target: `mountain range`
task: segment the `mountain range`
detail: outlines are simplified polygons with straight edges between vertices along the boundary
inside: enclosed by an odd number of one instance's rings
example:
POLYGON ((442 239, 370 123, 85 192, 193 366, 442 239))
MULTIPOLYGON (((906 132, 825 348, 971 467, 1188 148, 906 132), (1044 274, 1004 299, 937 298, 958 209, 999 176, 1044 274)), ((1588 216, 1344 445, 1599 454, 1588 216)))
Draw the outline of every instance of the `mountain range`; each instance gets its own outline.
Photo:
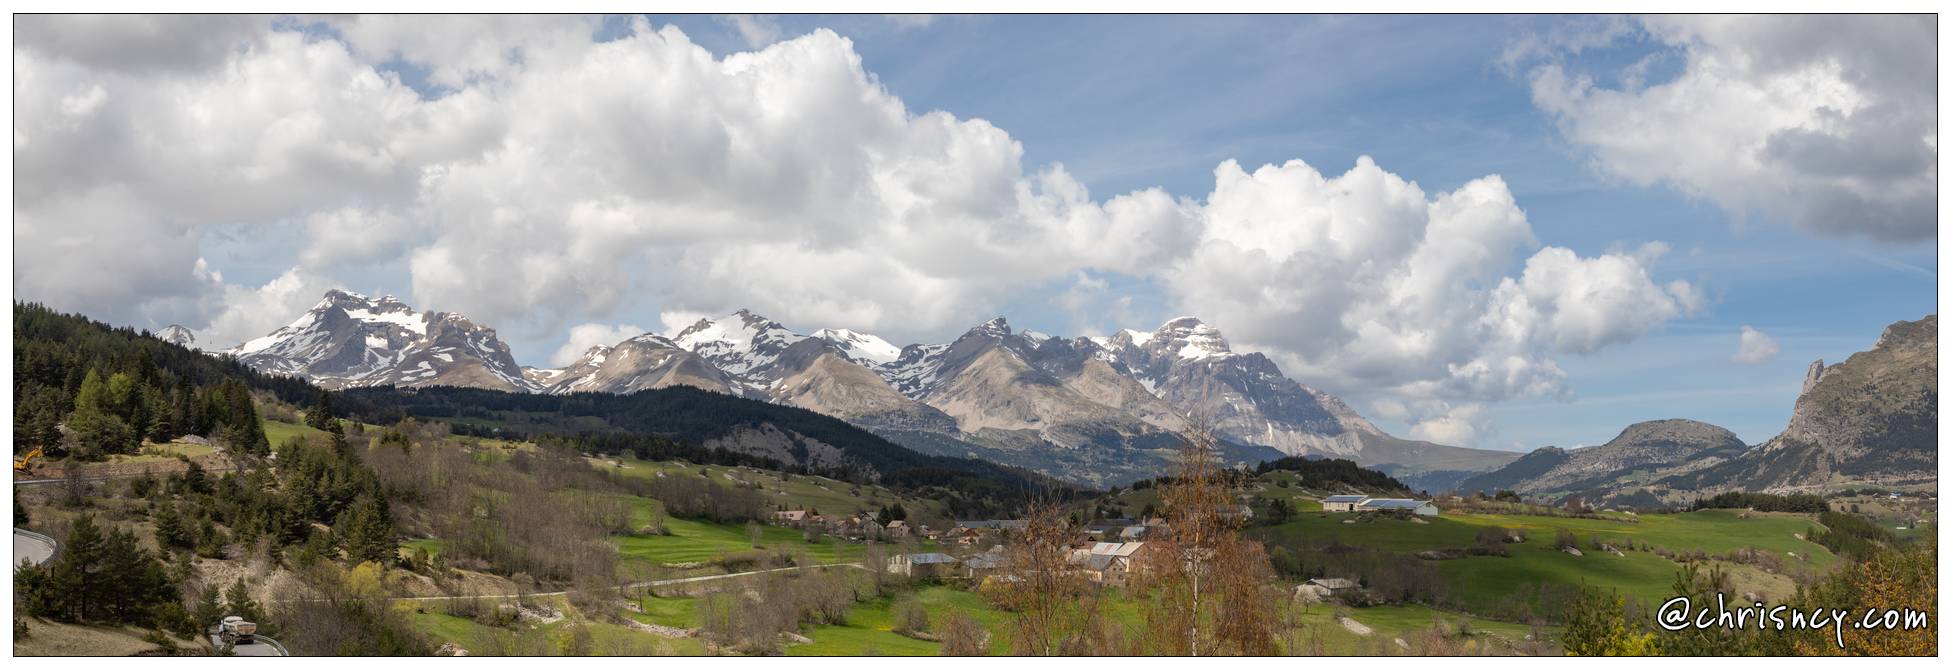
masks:
POLYGON ((1719 426, 1682 419, 1643 422, 1630 426, 1604 445, 1575 449, 1548 447, 1535 450, 1497 470, 1464 478, 1455 487, 1461 491, 1488 492, 1507 489, 1530 495, 1559 498, 1577 495, 1605 504, 1654 506, 1683 503, 1699 496, 1734 490, 1782 493, 1815 492, 1849 486, 1898 487, 1935 484, 1937 467, 1937 316, 1929 314, 1920 320, 1898 322, 1887 327, 1872 347, 1830 367, 1819 359, 1810 366, 1787 427, 1778 435, 1751 448, 1719 426))
POLYGON ((978 458, 1027 468, 1092 487, 1119 484, 1168 472, 1188 416, 1209 420, 1221 438, 1224 459, 1246 465, 1293 454, 1345 457, 1413 482, 1416 475, 1438 473, 1453 480, 1498 468, 1519 458, 1516 452, 1470 449, 1395 438, 1376 427, 1339 399, 1290 379, 1262 353, 1234 351, 1217 328, 1189 316, 1174 319, 1149 332, 1125 330, 1109 336, 1068 338, 1016 330, 1003 318, 990 319, 948 343, 895 346, 872 334, 829 328, 803 334, 747 310, 699 321, 668 336, 648 332, 611 345, 596 346, 561 368, 520 367, 493 330, 453 313, 416 311, 390 295, 377 299, 336 289, 291 324, 227 351, 259 371, 305 377, 326 388, 456 386, 541 394, 616 393, 686 386, 807 409, 847 421, 921 453, 978 458))

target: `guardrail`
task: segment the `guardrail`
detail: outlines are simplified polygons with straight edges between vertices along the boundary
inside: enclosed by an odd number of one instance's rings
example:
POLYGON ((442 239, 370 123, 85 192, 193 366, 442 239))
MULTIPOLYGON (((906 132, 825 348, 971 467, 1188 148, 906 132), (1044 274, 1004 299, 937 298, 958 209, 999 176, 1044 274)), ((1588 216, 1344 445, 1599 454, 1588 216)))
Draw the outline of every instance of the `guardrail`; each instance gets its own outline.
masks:
POLYGON ((289 657, 291 653, 281 643, 273 639, 266 637, 257 637, 255 641, 267 644, 275 648, 278 652, 279 656, 289 657))

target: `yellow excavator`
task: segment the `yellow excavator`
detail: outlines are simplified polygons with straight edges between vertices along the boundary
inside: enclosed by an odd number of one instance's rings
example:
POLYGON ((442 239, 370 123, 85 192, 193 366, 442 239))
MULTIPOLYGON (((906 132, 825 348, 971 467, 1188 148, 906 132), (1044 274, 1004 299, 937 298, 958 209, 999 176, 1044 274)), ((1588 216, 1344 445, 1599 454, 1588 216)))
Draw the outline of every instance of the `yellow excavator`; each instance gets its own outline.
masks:
POLYGON ((29 470, 33 459, 44 456, 41 448, 37 447, 23 455, 17 456, 14 460, 14 468, 16 472, 25 472, 29 470))

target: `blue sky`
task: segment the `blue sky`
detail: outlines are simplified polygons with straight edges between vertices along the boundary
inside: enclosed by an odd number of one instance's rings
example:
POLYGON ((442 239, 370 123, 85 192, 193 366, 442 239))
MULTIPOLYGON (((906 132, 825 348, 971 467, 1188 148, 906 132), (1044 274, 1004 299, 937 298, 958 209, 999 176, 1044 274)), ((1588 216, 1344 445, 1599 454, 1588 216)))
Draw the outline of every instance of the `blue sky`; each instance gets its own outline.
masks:
MULTIPOLYGON (((1592 107, 1547 106, 1538 74, 1548 68, 1590 77, 1596 87, 1635 93, 1681 79, 1717 55, 1771 47, 1735 41, 1711 27, 1644 26, 1585 43, 1608 26, 1584 18, 1483 16, 1203 17, 938 17, 925 21, 866 16, 750 17, 650 17, 653 26, 675 26, 718 59, 826 29, 848 38, 863 70, 914 115, 937 109, 993 125, 1021 145, 1023 173, 1059 164, 1099 202, 1152 187, 1196 202, 1214 191, 1216 165, 1234 159, 1246 170, 1299 158, 1332 179, 1365 157, 1434 198, 1490 175, 1500 176, 1539 246, 1567 248, 1581 258, 1632 254, 1650 241, 1671 247, 1647 268, 1656 283, 1684 281, 1706 299, 1700 310, 1672 315, 1591 351, 1524 351, 1563 370, 1562 394, 1497 392, 1429 397, 1444 407, 1479 406, 1469 443, 1508 449, 1599 444, 1635 421, 1683 416, 1725 426, 1753 444, 1783 427, 1809 361, 1837 361, 1870 345, 1885 325, 1936 311, 1935 220, 1895 236, 1852 234, 1848 222, 1807 224, 1792 185, 1780 208, 1762 196, 1728 195, 1756 179, 1625 163, 1606 149, 1602 115, 1592 107), (1731 362, 1743 325, 1761 330, 1780 351, 1757 365, 1731 362)), ((180 295, 136 303, 44 289, 47 300, 139 326, 202 319, 199 332, 249 332, 296 315, 229 319, 247 297, 269 295, 281 276, 307 289, 279 293, 288 312, 317 299, 300 295, 323 283, 414 298, 424 308, 508 315, 492 321, 525 364, 546 365, 576 323, 660 329, 668 314, 765 304, 764 288, 718 287, 709 298, 634 289, 613 300, 522 310, 429 281, 416 254, 449 243, 427 213, 399 204, 397 243, 322 258, 323 233, 306 223, 318 210, 386 201, 372 186, 347 177, 346 195, 326 202, 274 203, 194 229, 192 254, 223 275, 202 288, 206 312, 189 314, 180 295)), ((1186 310, 1214 321, 1213 312, 1183 300, 1185 277, 1078 263, 1105 286, 1090 308, 1061 303, 1076 276, 1069 271, 950 294, 971 309, 927 326, 842 323, 836 317, 772 314, 803 332, 832 325, 943 340, 999 312, 1021 327, 1059 334, 1151 327, 1186 310)), ((352 43, 353 65, 396 77, 430 106, 506 74, 489 66, 460 83, 433 82, 467 55, 353 26, 305 25, 309 41, 352 43)), ((1294 374, 1304 383, 1344 396, 1392 433, 1408 435, 1442 408, 1383 417, 1376 404, 1400 398, 1403 386, 1294 374)), ((1935 101, 1934 85, 1915 92, 1872 77, 1854 83, 1869 101, 1935 101)), ((633 289, 656 288, 665 250, 617 261, 633 289)), ((1872 23, 1860 31, 1838 29, 1831 47, 1844 54, 1890 30, 1872 23)), ((594 33, 597 42, 633 35, 631 18, 605 19, 594 33)), ((542 64, 548 57, 517 28, 478 39, 507 39, 542 64)), ((1836 183, 1805 165, 1786 165, 1781 175, 1817 186, 1836 183)), ((1678 140, 1634 153, 1684 159, 1690 149, 1678 140)), ((574 276, 562 284, 578 296, 603 277, 574 276)), ((1525 249, 1495 274, 1516 277, 1533 249, 1525 249)), ((263 39, 264 27, 243 27, 240 39, 263 39)), ((1898 61, 1934 56, 1896 51, 1898 61)), ((619 89, 650 85, 619 78, 619 89)), ((16 236, 30 250, 39 238, 16 236)))

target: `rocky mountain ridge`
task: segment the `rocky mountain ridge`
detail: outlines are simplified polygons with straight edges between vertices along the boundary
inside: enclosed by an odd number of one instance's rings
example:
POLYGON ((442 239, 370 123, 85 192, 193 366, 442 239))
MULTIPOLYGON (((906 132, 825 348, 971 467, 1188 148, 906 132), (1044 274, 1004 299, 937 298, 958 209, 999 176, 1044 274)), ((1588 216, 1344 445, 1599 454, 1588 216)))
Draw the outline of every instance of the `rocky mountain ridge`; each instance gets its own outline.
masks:
POLYGON ((549 394, 588 392, 623 393, 681 385, 811 409, 874 430, 920 451, 1022 464, 1082 483, 1105 484, 1152 476, 1168 469, 1189 416, 1210 417, 1232 462, 1250 464, 1284 455, 1340 456, 1407 474, 1434 468, 1468 471, 1490 469, 1518 457, 1513 453, 1457 448, 1390 437, 1333 396, 1290 380, 1263 354, 1234 352, 1219 330, 1192 317, 1175 318, 1148 333, 1127 330, 1104 338, 1066 338, 1015 329, 1001 316, 978 325, 949 343, 895 347, 873 334, 826 328, 804 335, 748 310, 701 320, 667 335, 645 333, 612 345, 596 346, 562 369, 519 368, 491 331, 447 313, 417 313, 389 296, 376 300, 337 290, 293 324, 232 350, 260 371, 307 376, 332 387, 460 385, 549 394))

